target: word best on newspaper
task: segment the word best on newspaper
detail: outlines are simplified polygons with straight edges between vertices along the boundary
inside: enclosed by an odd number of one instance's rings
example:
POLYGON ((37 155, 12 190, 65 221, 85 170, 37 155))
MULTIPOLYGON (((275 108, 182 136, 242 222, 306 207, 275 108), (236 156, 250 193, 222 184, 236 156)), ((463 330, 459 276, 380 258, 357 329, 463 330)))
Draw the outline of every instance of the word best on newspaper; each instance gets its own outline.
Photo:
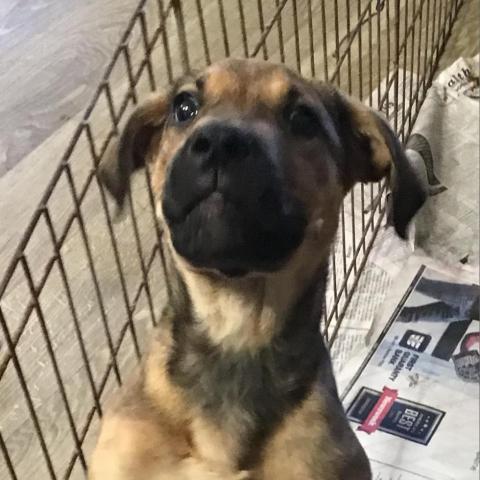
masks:
POLYGON ((455 277, 449 277, 423 265, 418 268, 383 330, 343 395, 343 401, 348 417, 371 461, 375 480, 479 480, 479 389, 480 373, 479 286, 455 277))

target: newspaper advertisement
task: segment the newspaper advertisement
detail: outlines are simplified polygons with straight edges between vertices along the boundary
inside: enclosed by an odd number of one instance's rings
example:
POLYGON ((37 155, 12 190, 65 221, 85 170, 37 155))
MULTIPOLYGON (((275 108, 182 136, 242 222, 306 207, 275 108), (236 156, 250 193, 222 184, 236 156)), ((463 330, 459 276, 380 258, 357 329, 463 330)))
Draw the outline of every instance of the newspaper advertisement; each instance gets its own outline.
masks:
MULTIPOLYGON (((479 206, 480 144, 479 55, 469 59, 460 58, 437 76, 426 96, 406 145, 407 156, 424 182, 429 193, 429 198, 412 223, 408 242, 403 241, 396 236, 393 228, 381 227, 337 336, 332 352, 334 368, 339 371, 352 355, 368 348, 372 325, 382 321, 378 314, 394 280, 402 271, 406 262, 413 254, 422 255, 441 262, 454 269, 458 268, 479 276, 479 206)), ((344 210, 345 233, 340 234, 336 250, 336 279, 343 279, 345 270, 342 257, 346 253, 348 266, 353 256, 353 237, 361 238, 362 219, 359 215, 361 200, 358 190, 354 195, 355 215, 352 215, 351 199, 346 199, 344 210)), ((414 73, 400 71, 398 75, 400 93, 398 106, 385 102, 382 109, 393 126, 395 113, 399 123, 402 111, 410 108, 411 88, 418 84, 414 73)), ((382 98, 389 83, 386 78, 377 92, 372 95, 372 99, 382 98)), ((365 186, 365 204, 368 209, 368 202, 377 192, 377 185, 370 193, 370 186, 365 186)), ((331 299, 334 295, 332 287, 329 293, 331 299)))
POLYGON ((409 262, 399 286, 395 287, 383 314, 388 319, 384 328, 377 333, 372 347, 358 369, 345 368, 341 376, 350 380, 343 390, 342 398, 346 413, 371 462, 374 480, 477 480, 479 476, 480 451, 478 430, 479 422, 480 366, 479 285, 471 282, 471 276, 452 276, 417 262, 409 262))

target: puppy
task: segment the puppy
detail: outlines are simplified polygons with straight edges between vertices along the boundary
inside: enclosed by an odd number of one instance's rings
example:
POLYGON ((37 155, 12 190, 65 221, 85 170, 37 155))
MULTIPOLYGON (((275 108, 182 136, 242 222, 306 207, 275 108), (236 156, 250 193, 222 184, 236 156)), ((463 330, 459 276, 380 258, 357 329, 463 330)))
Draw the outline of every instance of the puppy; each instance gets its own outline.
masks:
POLYGON ((90 480, 234 480, 370 480, 369 461, 346 420, 337 392, 328 353, 318 328, 328 270, 328 259, 336 233, 342 200, 356 182, 374 182, 388 175, 391 180, 394 225, 399 235, 405 237, 407 225, 426 197, 389 126, 371 110, 343 95, 331 86, 304 80, 283 66, 249 60, 228 60, 208 68, 202 74, 181 79, 167 95, 159 95, 138 108, 127 123, 119 142, 117 155, 101 166, 100 177, 121 208, 128 190, 130 173, 142 166, 149 168, 163 230, 172 295, 139 373, 132 379, 105 417, 90 469, 90 480))

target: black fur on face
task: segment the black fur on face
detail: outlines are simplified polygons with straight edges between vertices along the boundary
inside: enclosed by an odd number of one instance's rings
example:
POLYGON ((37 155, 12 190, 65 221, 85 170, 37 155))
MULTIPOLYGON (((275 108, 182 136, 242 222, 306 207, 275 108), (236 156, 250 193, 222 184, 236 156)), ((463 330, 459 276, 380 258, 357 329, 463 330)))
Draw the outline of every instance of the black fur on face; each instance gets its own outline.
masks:
POLYGON ((218 271, 229 276, 239 275, 252 271, 268 271, 277 269, 301 243, 307 222, 303 205, 285 187, 283 168, 286 161, 284 139, 274 131, 267 137, 260 128, 255 128, 256 121, 226 118, 211 120, 195 130, 171 161, 162 198, 163 215, 167 223, 175 250, 194 267, 218 271))

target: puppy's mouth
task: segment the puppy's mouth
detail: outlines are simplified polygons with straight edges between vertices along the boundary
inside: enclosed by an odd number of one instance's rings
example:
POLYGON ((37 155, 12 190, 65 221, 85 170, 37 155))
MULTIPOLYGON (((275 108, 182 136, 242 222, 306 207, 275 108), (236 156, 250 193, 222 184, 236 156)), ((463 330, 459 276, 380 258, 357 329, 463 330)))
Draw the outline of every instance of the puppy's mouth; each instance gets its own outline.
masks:
POLYGON ((170 218, 164 204, 164 212, 170 231, 173 246, 179 255, 189 262, 193 268, 217 272, 228 277, 238 277, 253 272, 270 272, 279 269, 288 259, 301 243, 307 222, 301 205, 290 198, 281 198, 273 192, 267 192, 258 199, 255 206, 238 201, 219 191, 215 190, 205 195, 189 206, 182 218, 170 218))

